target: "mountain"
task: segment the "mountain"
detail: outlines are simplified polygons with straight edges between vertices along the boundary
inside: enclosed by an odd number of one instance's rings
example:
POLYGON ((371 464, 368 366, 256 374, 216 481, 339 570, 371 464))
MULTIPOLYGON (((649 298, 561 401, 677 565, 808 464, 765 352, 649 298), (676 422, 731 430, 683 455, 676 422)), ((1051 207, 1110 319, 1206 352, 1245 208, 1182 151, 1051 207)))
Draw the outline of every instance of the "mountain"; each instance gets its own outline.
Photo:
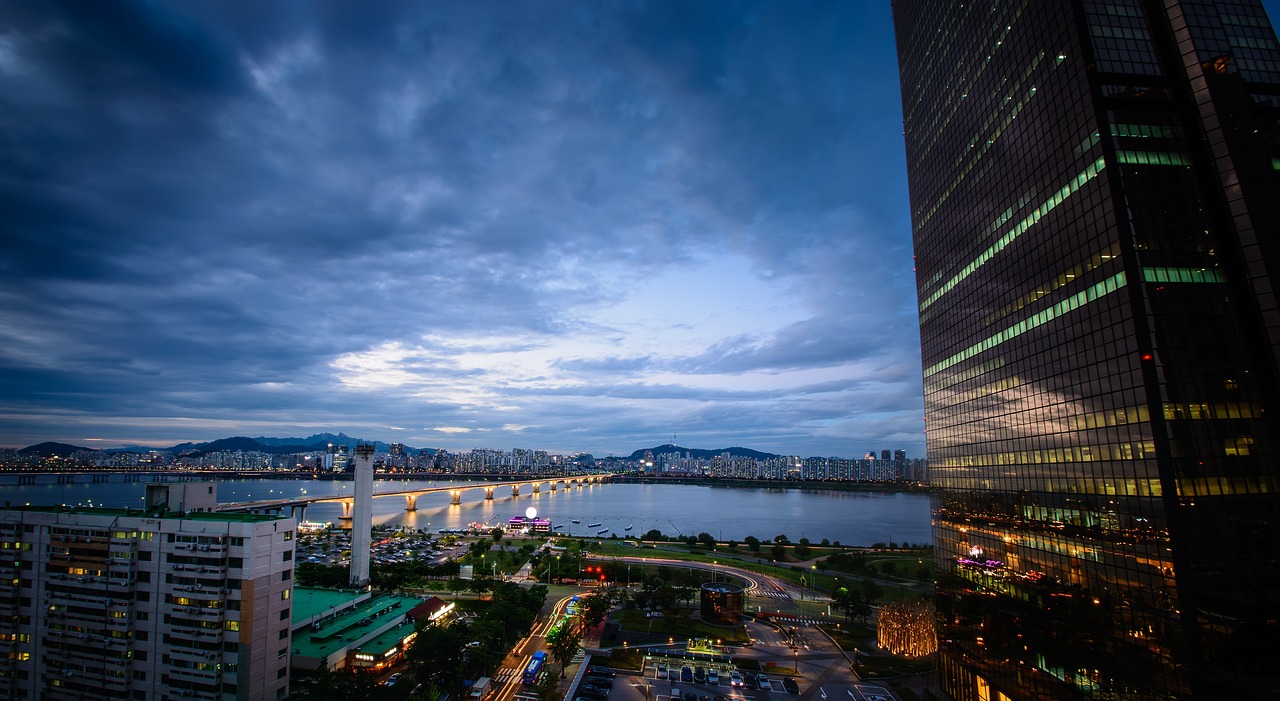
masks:
POLYGON ((781 457, 777 455, 740 447, 732 447, 712 450, 708 449, 693 449, 682 447, 672 444, 667 444, 647 449, 641 449, 633 452, 627 459, 632 460, 638 460, 643 458, 646 451, 651 451, 655 456, 665 453, 677 452, 683 454, 688 454, 694 458, 704 459, 727 453, 735 457, 748 457, 760 460, 781 457))
POLYGON ((52 442, 45 442, 24 448, 19 451, 20 455, 36 454, 42 457, 49 457, 53 455, 68 456, 77 451, 90 451, 95 449, 81 447, 67 444, 52 442))

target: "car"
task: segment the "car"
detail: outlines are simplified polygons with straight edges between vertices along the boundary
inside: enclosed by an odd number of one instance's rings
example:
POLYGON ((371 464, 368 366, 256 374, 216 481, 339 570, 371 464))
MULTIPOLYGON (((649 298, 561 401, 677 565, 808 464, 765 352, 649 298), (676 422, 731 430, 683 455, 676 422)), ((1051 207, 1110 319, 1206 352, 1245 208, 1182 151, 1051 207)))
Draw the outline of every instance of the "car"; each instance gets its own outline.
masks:
POLYGON ((667 679, 667 668, 665 663, 658 663, 656 671, 656 679, 667 679))
POLYGON ((692 692, 687 692, 685 695, 685 701, 698 701, 697 695, 692 692))
POLYGON ((670 692, 669 701, 683 701, 680 689, 676 687, 673 687, 670 692))
POLYGON ((757 688, 764 690, 771 690, 771 682, 765 674, 760 674, 756 679, 757 688))
POLYGON ((694 673, 694 682, 699 684, 703 684, 707 682, 707 678, 706 673, 704 669, 698 666, 694 673))
POLYGON ((613 679, 608 677, 596 676, 588 676, 585 681, 589 684, 602 688, 611 689, 613 685, 613 679))
POLYGON ((742 674, 736 670, 730 672, 730 685, 734 687, 744 687, 744 680, 742 674))
POLYGON ((694 678, 693 673, 693 668, 686 666, 681 669, 681 681, 688 682, 692 682, 694 678))
POLYGON ((756 674, 749 672, 743 675, 744 686, 748 689, 758 689, 756 674))
POLYGON ((798 684, 790 677, 783 677, 782 682, 784 688, 788 693, 797 694, 799 693, 798 684))
POLYGON ((609 677, 614 677, 616 673, 611 668, 600 666, 592 666, 588 668, 588 674, 609 677))
POLYGON ((718 670, 712 669, 707 672, 706 678, 709 685, 719 685, 719 679, 718 670))
POLYGON ((609 693, 609 689, 589 684, 584 684, 579 687, 578 691, 579 695, 600 699, 606 699, 609 693))
POLYGON ((398 682, 401 677, 401 673, 393 673, 387 680, 385 684, 388 687, 392 687, 398 682))

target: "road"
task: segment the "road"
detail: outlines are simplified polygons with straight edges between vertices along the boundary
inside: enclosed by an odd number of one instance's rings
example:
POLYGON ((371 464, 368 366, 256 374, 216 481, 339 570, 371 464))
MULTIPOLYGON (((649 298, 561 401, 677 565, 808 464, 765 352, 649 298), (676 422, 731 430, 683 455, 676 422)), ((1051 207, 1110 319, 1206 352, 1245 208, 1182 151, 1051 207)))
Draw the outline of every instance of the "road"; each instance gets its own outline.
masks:
POLYGON ((805 591, 782 579, 727 564, 711 563, 667 558, 613 555, 589 555, 588 559, 628 563, 690 568, 730 574, 746 582, 745 593, 752 596, 771 598, 781 600, 788 604, 797 598, 829 602, 829 597, 805 591))
POLYGON ((518 642, 499 668, 495 671, 491 682, 496 690, 490 697, 490 701, 513 701, 517 695, 526 689, 522 683, 522 673, 536 651, 546 651, 546 634, 562 614, 573 595, 569 595, 555 602, 549 609, 545 607, 534 624, 529 634, 518 642))

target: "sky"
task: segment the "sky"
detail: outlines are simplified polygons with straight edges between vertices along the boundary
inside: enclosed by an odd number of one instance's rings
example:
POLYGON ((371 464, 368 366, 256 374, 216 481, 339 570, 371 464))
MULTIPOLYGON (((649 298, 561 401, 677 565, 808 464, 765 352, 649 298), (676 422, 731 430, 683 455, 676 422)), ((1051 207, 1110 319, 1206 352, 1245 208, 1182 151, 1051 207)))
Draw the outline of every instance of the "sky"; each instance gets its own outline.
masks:
POLYGON ((922 386, 899 92, 889 4, 885 2, 508 1, 499 2, 6 3, 0 17, 0 445, 19 447, 50 440, 89 447, 162 446, 234 436, 304 437, 325 431, 424 448, 524 448, 609 455, 667 443, 699 448, 741 446, 787 455, 860 457, 867 450, 898 449, 924 456, 922 386))

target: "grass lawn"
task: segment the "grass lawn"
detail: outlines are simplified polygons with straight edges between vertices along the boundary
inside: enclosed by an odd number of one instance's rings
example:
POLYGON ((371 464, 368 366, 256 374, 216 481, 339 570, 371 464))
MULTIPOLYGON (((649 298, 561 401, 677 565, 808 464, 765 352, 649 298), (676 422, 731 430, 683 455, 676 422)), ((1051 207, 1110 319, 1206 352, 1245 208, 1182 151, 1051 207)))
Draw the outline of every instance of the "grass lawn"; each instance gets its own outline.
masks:
POLYGON ((748 642, 749 638, 744 627, 729 628, 709 625, 684 616, 649 618, 643 612, 636 610, 623 610, 613 613, 610 620, 618 622, 623 630, 666 635, 677 640, 686 640, 690 638, 712 638, 723 640, 725 644, 738 645, 748 642))

